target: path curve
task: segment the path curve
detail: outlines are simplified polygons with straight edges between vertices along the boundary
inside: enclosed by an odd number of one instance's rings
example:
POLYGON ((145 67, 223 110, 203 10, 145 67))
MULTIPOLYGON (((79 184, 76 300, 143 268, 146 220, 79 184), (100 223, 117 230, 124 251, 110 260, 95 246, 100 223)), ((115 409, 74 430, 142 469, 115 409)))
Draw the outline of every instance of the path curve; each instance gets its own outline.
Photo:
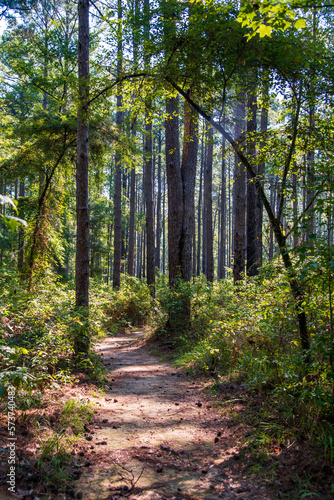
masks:
POLYGON ((262 500, 276 498, 263 484, 249 484, 249 479, 245 476, 239 460, 238 447, 238 430, 232 426, 213 408, 213 404, 203 393, 204 383, 192 380, 181 371, 151 354, 141 331, 109 337, 96 346, 96 352, 102 355, 109 369, 109 388, 96 415, 95 422, 86 434, 86 445, 76 451, 85 460, 80 478, 77 483, 77 497, 86 500, 117 500, 125 497, 131 500, 177 500, 258 499, 262 500))

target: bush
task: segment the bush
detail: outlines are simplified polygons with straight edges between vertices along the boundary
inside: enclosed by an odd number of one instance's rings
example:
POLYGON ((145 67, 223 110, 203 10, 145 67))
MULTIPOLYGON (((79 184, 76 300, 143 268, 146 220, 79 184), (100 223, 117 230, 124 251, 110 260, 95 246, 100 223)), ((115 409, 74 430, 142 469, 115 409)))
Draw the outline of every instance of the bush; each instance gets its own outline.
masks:
POLYGON ((141 326, 152 321, 157 313, 157 305, 155 301, 152 297, 148 285, 144 282, 133 277, 125 276, 118 291, 109 291, 109 303, 105 310, 108 320, 109 329, 114 329, 119 327, 132 326, 141 326))

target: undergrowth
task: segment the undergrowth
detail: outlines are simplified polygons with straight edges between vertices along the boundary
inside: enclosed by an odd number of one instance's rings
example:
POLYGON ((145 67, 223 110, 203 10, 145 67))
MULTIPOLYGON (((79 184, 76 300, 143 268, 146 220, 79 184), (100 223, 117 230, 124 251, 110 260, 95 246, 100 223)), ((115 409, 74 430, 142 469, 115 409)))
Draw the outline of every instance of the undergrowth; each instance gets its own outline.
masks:
POLYGON ((88 402, 80 401, 76 399, 70 399, 59 405, 57 415, 53 424, 47 418, 40 421, 36 418, 35 425, 35 434, 38 439, 36 454, 36 469, 43 479, 43 483, 38 487, 57 492, 61 490, 65 491, 69 488, 76 474, 80 472, 79 465, 76 458, 73 459, 74 449, 78 440, 85 431, 88 425, 92 423, 94 412, 92 404, 88 402))
POLYGON ((308 440, 320 447, 333 468, 334 446, 333 337, 330 326, 329 298, 319 278, 306 282, 307 313, 312 345, 312 363, 307 374, 300 342, 295 308, 289 285, 279 263, 275 262, 263 268, 262 274, 256 278, 246 279, 236 287, 230 279, 208 284, 204 277, 195 278, 192 283, 179 283, 170 291, 164 286, 158 287, 158 296, 165 312, 156 334, 160 342, 172 350, 174 363, 195 375, 206 375, 212 378, 218 401, 220 397, 219 387, 230 382, 240 390, 241 399, 245 393, 257 404, 246 406, 241 417, 253 429, 249 443, 254 450, 263 450, 274 442, 287 446, 295 441, 308 440), (191 328, 179 316, 179 322, 171 333, 168 329, 167 317, 171 308, 181 308, 186 296, 191 296, 191 328))
MULTIPOLYGON (((78 362, 72 353, 76 335, 86 334, 91 342, 100 336, 114 334, 121 328, 155 325, 156 337, 171 350, 175 363, 194 374, 211 376, 219 400, 222 386, 227 383, 234 385, 254 403, 246 405, 241 417, 253 430, 246 444, 251 449, 261 454, 274 443, 285 447, 298 440, 308 440, 321 448, 330 468, 334 467, 334 342, 329 310, 329 299, 326 286, 317 273, 309 274, 305 282, 307 315, 312 344, 311 351, 312 363, 306 375, 294 305, 289 286, 280 264, 275 262, 263 268, 261 275, 241 282, 236 287, 230 278, 209 285, 203 276, 188 283, 177 283, 171 290, 165 276, 159 276, 156 285, 157 298, 153 299, 146 282, 130 277, 123 277, 120 289, 116 291, 98 281, 91 281, 89 322, 85 323, 74 308, 74 288, 72 283, 65 284, 50 276, 36 284, 34 290, 28 293, 21 285, 19 275, 3 267, 0 279, 0 384, 3 396, 9 383, 26 392, 26 404, 38 405, 37 394, 48 384, 60 384, 71 379, 81 370, 92 379, 103 379, 103 368, 99 357, 92 350, 78 362), (184 307, 188 307, 189 316, 183 316, 184 307)), ((62 438, 53 444, 58 447, 55 456, 65 454, 62 438)), ((83 429, 77 428, 73 432, 80 433, 83 429)), ((65 426, 66 410, 62 418, 65 426)))
POLYGON ((2 268, 0 280, 0 397, 6 395, 7 388, 10 384, 18 389, 39 390, 47 385, 68 382, 81 371, 92 380, 103 381, 104 369, 99 356, 94 353, 92 346, 96 339, 107 334, 115 334, 120 327, 140 326, 151 321, 157 313, 156 304, 146 284, 132 278, 124 278, 120 290, 114 291, 109 286, 97 281, 91 280, 89 321, 85 321, 74 307, 75 293, 73 283, 63 283, 49 273, 35 285, 33 290, 29 291, 21 284, 20 277, 16 272, 8 268, 2 268), (74 347, 78 337, 85 338, 89 341, 91 347, 86 356, 74 357, 74 347))

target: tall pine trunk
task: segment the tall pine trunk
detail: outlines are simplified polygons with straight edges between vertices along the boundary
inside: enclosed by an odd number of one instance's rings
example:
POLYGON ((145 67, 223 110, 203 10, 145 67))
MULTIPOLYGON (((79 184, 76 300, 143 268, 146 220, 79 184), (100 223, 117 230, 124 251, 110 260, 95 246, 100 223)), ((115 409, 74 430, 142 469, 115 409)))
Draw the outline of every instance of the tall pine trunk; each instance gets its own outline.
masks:
MULTIPOLYGON (((235 216, 234 239, 234 260, 233 273, 234 281, 236 282, 241 280, 245 270, 245 253, 246 231, 245 221, 246 205, 246 188, 245 180, 246 175, 244 169, 240 164, 240 159, 237 153, 235 155, 235 216)), ((236 107, 235 134, 235 141, 239 144, 242 142, 245 129, 245 110, 244 93, 240 93, 236 107)))
POLYGON ((168 190, 168 252, 169 282, 172 286, 176 280, 180 276, 181 270, 181 260, 179 244, 182 226, 183 208, 181 201, 183 197, 182 181, 180 165, 179 130, 179 101, 178 97, 167 98, 166 105, 166 112, 167 116, 165 124, 166 152, 166 166, 168 190))
POLYGON ((205 200, 205 214, 206 236, 206 241, 203 241, 203 245, 206 245, 206 277, 209 282, 213 282, 214 274, 213 249, 213 225, 212 202, 212 177, 213 155, 213 128, 209 126, 208 133, 208 148, 205 169, 205 190, 204 194, 205 200))
MULTIPOLYGON (((248 181, 247 186, 247 275, 254 276, 258 274, 262 259, 261 257, 262 251, 262 247, 261 243, 263 230, 259 231, 258 210, 258 192, 248 172, 247 177, 248 181)), ((247 129, 247 153, 255 172, 257 172, 256 155, 256 141, 255 136, 257 128, 257 97, 256 76, 252 74, 252 80, 248 96, 247 129)))
MULTIPOLYGON (((219 254, 218 279, 222 279, 225 278, 226 272, 226 250, 227 246, 226 235, 226 165, 225 156, 226 144, 226 140, 223 136, 222 143, 222 161, 221 186, 220 209, 220 239, 219 254)), ((225 124, 225 115, 223 121, 225 124)))
MULTIPOLYGON (((19 228, 18 235, 18 257, 17 266, 19 271, 23 270, 24 256, 24 228, 20 226, 19 228)), ((22 206, 22 201, 25 196, 25 184, 24 180, 21 180, 19 186, 19 195, 21 200, 21 204, 22 206)))
POLYGON ((159 130, 158 137, 158 170, 157 174, 158 186, 157 200, 156 219, 156 244, 155 265, 160 272, 161 265, 160 258, 161 252, 161 203, 162 193, 161 188, 162 190, 161 183, 161 147, 162 145, 161 130, 159 130))
POLYGON ((181 172, 183 191, 183 215, 181 239, 180 243, 181 263, 181 271, 182 279, 186 281, 190 281, 192 274, 192 255, 194 230, 195 210, 194 197, 197 159, 198 145, 198 114, 186 101, 184 104, 184 136, 181 172))
POLYGON ((150 114, 151 103, 146 101, 146 108, 145 145, 145 194, 146 216, 146 242, 147 272, 147 283, 151 288, 151 292, 154 296, 155 270, 155 248, 154 225, 154 211, 153 188, 153 148, 152 125, 150 114))
MULTIPOLYGON (((121 152, 120 144, 116 151, 115 160, 115 181, 114 204, 114 249, 113 272, 113 288, 116 289, 120 287, 121 269, 122 245, 122 175, 121 152)), ((117 72, 120 76, 122 69, 122 24, 122 5, 121 0, 118 0, 118 38, 117 61, 117 72)), ((117 91, 117 101, 116 126, 119 132, 121 132, 123 122, 122 99, 121 87, 119 83, 117 91)))
MULTIPOLYGON (((89 97, 89 0, 79 0, 78 5, 79 30, 78 49, 79 104, 77 126, 77 154, 76 177, 76 203, 77 225, 76 256, 76 307, 80 309, 85 317, 88 317, 89 297, 89 209, 88 186, 89 148, 89 109, 88 105, 89 97)), ((74 351, 77 356, 87 352, 89 348, 89 337, 86 331, 81 331, 75 336, 74 347, 74 351)))
POLYGON ((88 294, 89 284, 89 215, 88 192, 89 139, 89 112, 88 108, 89 92, 89 0, 79 0, 78 5, 79 27, 78 55, 79 97, 79 104, 77 130, 77 157, 76 180, 76 202, 77 224, 76 263, 76 306, 88 308, 89 304, 89 298, 88 294))

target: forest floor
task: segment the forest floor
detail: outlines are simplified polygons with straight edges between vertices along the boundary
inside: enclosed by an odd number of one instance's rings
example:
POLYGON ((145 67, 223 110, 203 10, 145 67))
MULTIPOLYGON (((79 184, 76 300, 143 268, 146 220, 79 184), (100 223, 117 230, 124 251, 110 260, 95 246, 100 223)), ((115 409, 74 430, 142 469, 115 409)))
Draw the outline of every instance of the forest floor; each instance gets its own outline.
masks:
MULTIPOLYGON (((273 445, 270 455, 257 453, 256 457, 246 445, 251 429, 242 415, 247 402, 247 395, 236 386, 227 383, 218 398, 207 389, 210 382, 206 379, 192 379, 184 370, 176 369, 161 352, 155 356, 158 347, 145 339, 142 331, 132 331, 104 339, 94 349, 103 356, 103 361, 108 369, 108 385, 103 395, 94 393, 89 384, 76 385, 67 390, 66 397, 78 397, 93 403, 96 410, 94 420, 86 429, 86 433, 76 444, 73 453, 77 471, 73 488, 64 493, 54 491, 54 495, 42 496, 27 477, 21 480, 19 497, 29 500, 46 498, 96 500, 113 500, 125 498, 132 500, 165 500, 270 499, 283 498, 288 499, 303 498, 302 483, 298 486, 297 476, 302 473, 312 451, 308 445, 295 443, 290 447, 283 448, 273 445)), ((20 443, 25 449, 24 453, 36 451, 33 444, 20 443)), ((0 499, 14 498, 6 495, 5 486, 0 486, 0 499)), ((318 474, 326 475, 322 463, 318 463, 318 474)), ((309 490, 307 498, 331 498, 328 496, 313 496, 309 490)), ((63 396, 60 392, 53 397, 59 400, 63 396)), ((43 478, 36 476, 35 481, 43 482, 43 478)))
POLYGON ((229 417, 217 412, 208 395, 204 395, 205 381, 192 381, 181 370, 177 370, 168 363, 150 353, 150 346, 141 337, 141 331, 105 339, 95 350, 102 354, 106 363, 110 368, 110 393, 104 400, 96 417, 93 436, 94 458, 90 454, 91 470, 86 469, 81 478, 78 487, 86 500, 116 499, 125 496, 132 500, 196 499, 274 498, 264 482, 251 482, 249 477, 245 477, 243 465, 239 461, 239 436, 243 437, 245 429, 231 424, 229 417))

